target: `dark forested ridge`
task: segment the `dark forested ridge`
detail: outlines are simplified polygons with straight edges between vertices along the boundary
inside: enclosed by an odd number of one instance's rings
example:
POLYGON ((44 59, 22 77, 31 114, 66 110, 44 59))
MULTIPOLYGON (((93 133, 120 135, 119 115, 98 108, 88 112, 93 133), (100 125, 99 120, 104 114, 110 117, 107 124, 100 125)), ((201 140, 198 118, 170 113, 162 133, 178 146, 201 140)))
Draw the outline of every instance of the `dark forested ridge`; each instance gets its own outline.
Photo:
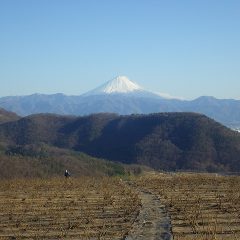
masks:
POLYGON ((144 115, 140 115, 120 116, 106 113, 107 114, 98 114, 82 117, 69 117, 57 115, 45 114, 32 115, 13 122, 4 123, 0 125, 0 139, 9 153, 16 151, 26 145, 43 143, 60 148, 69 149, 83 152, 92 156, 125 163, 140 164, 152 167, 159 170, 184 170, 188 169, 202 171, 240 171, 240 134, 229 129, 209 118, 203 115, 194 113, 164 113, 144 115))
POLYGON ((0 124, 5 122, 14 121, 20 119, 20 117, 15 113, 4 110, 6 109, 0 108, 0 124))

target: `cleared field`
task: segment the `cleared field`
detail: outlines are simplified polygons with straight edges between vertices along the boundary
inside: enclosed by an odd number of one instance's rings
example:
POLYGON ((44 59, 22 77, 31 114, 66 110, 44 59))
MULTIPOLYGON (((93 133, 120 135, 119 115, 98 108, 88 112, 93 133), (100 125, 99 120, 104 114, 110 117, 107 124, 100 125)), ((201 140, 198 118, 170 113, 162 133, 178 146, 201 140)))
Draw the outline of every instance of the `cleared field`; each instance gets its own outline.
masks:
POLYGON ((71 179, 23 180, 0 181, 0 239, 123 239, 131 227, 140 209, 140 201, 136 193, 120 180, 116 178, 93 178, 81 177, 83 178, 71 179))
POLYGON ((141 187, 160 197, 161 202, 165 205, 171 219, 172 229, 174 240, 186 240, 190 239, 207 240, 224 240, 228 239, 235 240, 240 239, 240 193, 239 189, 240 183, 240 177, 234 176, 220 176, 208 174, 155 174, 151 175, 148 175, 137 180, 137 184, 141 187))

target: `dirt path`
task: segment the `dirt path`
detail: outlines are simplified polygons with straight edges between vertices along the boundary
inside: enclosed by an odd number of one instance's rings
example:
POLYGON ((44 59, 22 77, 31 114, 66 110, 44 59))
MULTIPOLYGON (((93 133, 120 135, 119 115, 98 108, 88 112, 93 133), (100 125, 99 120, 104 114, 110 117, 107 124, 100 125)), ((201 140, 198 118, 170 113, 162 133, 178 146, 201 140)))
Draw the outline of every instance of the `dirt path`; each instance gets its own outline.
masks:
POLYGON ((170 218, 169 218, 165 208, 161 203, 159 198, 152 194, 141 189, 138 189, 142 204, 142 208, 138 217, 133 225, 133 227, 129 234, 124 240, 172 240, 170 218))

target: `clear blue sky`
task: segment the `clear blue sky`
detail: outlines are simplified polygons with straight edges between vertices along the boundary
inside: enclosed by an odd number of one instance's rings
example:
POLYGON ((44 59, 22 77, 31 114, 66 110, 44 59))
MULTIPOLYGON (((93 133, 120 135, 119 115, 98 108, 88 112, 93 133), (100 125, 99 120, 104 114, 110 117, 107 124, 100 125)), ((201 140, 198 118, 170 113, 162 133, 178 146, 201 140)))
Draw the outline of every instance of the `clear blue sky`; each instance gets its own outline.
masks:
POLYGON ((62 92, 69 95, 77 95, 87 91, 111 79, 117 75, 125 75, 147 89, 187 98, 193 98, 203 95, 210 95, 220 98, 240 98, 240 0, 234 0, 72 0, 0 0, 0 96, 15 95, 24 95, 34 93, 53 93, 62 92))

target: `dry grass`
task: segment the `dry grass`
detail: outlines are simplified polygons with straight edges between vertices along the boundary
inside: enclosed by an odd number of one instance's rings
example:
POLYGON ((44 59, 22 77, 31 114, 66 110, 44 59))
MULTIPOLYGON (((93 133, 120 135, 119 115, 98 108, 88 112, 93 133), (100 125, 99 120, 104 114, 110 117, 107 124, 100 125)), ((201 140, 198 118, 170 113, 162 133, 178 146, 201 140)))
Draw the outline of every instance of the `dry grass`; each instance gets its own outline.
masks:
POLYGON ((228 239, 235 240, 240 239, 240 194, 239 190, 240 182, 240 177, 232 176, 220 176, 208 174, 157 174, 143 177, 137 181, 138 184, 153 193, 159 195, 163 204, 165 204, 171 218, 174 240, 186 240, 190 239, 207 240, 224 240, 228 239))
POLYGON ((21 180, 1 181, 0 186, 0 239, 122 239, 129 230, 139 211, 140 203, 137 194, 120 180, 116 178, 92 178, 82 177, 77 179, 69 179, 27 180, 21 180))
MULTIPOLYGON (((0 182, 0 239, 115 239, 123 239, 130 229, 140 209, 141 204, 137 194, 133 189, 117 178, 92 178, 83 177, 74 179, 62 179, 58 178, 42 180, 38 179, 32 180, 12 180, 0 182)), ((159 196, 162 202, 166 207, 171 218, 174 240, 188 240, 192 239, 203 240, 235 240, 240 239, 240 177, 228 176, 219 176, 208 174, 149 174, 135 180, 139 186, 159 196)))

